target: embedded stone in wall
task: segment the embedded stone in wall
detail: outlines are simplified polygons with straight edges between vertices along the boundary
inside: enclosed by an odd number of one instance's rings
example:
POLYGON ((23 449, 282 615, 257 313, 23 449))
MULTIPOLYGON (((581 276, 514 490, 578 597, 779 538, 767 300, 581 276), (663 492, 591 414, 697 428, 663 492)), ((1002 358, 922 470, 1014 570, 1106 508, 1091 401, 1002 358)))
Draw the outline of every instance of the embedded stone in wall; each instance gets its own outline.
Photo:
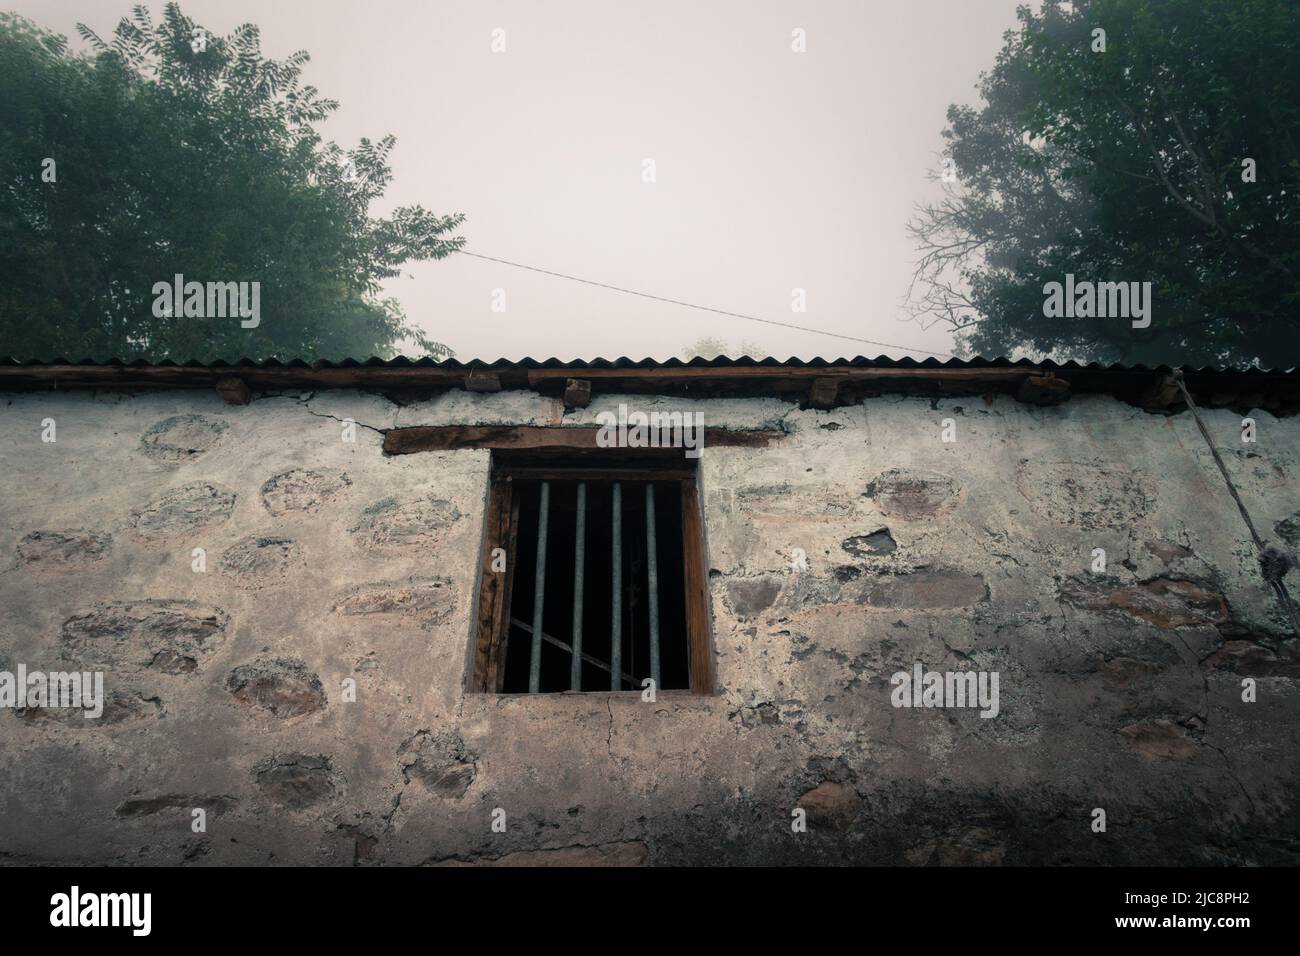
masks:
POLYGON ((1240 476, 1262 488, 1294 490, 1295 483, 1291 475, 1296 466, 1296 462, 1280 448, 1266 457, 1248 447, 1233 449, 1231 457, 1225 456, 1229 467, 1235 476, 1240 476))
POLYGON ((1300 547, 1300 511, 1274 524, 1275 534, 1292 547, 1300 547))
POLYGON ((334 608, 335 613, 347 615, 363 615, 412 621, 424 627, 443 621, 452 613, 456 593, 447 580, 435 579, 422 582, 417 581, 407 585, 372 586, 360 589, 346 598, 334 608))
POLYGON ((379 841, 378 837, 364 830, 357 824, 339 823, 336 828, 337 832, 344 834, 353 840, 353 861, 354 865, 363 860, 370 858, 379 841))
POLYGON ((781 591, 782 585, 781 581, 773 576, 759 578, 734 578, 727 581, 726 586, 728 603, 736 615, 743 618, 752 617, 772 607, 781 591))
POLYGON ((781 713, 779 707, 771 701, 762 701, 751 706, 745 705, 728 714, 728 719, 734 720, 738 718, 743 728, 751 730, 764 725, 778 725, 782 723, 781 713))
POLYGON ((1193 556, 1194 552, 1188 548, 1172 542, 1156 540, 1144 542, 1144 547, 1168 566, 1177 561, 1193 556))
POLYGON ((289 567, 302 564, 302 552, 293 540, 286 538, 253 536, 237 542, 223 553, 220 563, 222 572, 232 578, 239 586, 254 589, 281 583, 287 578, 289 567))
POLYGON ((143 453, 153 459, 170 463, 178 463, 193 460, 214 446, 228 426, 224 420, 210 419, 200 414, 182 414, 161 420, 145 431, 141 441, 143 453))
POLYGON ((63 654, 71 660, 111 665, 130 665, 153 668, 171 674, 187 673, 194 670, 224 639, 229 617, 222 609, 186 601, 148 600, 135 602, 112 602, 97 605, 88 611, 68 619, 62 627, 63 654))
POLYGON ((1122 728, 1120 732, 1129 738, 1135 751, 1146 759, 1185 759, 1195 754, 1198 748, 1197 743, 1189 737, 1175 724, 1168 720, 1159 719, 1132 724, 1122 728))
POLYGON ((265 796, 278 805, 291 809, 304 809, 334 798, 337 791, 336 776, 328 756, 297 753, 272 755, 254 766, 253 773, 258 787, 265 796))
POLYGON ((1151 679, 1162 670, 1162 665, 1153 662, 1124 657, 1119 657, 1102 661, 1099 668, 1105 685, 1112 689, 1127 689, 1151 679))
POLYGON ((935 846, 936 863, 941 866, 985 866, 1002 864, 1006 854, 1008 836, 1006 832, 992 827, 969 827, 949 835, 935 846))
POLYGON ((189 862, 207 856, 211 851, 211 841, 204 838, 197 838, 192 840, 188 840, 182 845, 181 852, 183 862, 189 862))
POLYGON ((228 676, 226 687, 236 700, 278 719, 288 719, 316 712, 326 707, 326 696, 318 675, 308 670, 304 662, 290 659, 257 660, 237 667, 228 676))
POLYGON ((957 498, 958 486, 952 478, 938 473, 903 469, 891 469, 884 472, 866 486, 864 495, 874 500, 881 512, 908 518, 931 516, 950 507, 957 498))
POLYGON ((129 799, 118 805, 115 812, 118 817, 135 817, 151 815, 168 810, 181 810, 188 814, 194 809, 200 808, 213 815, 223 814, 233 809, 237 802, 234 797, 225 795, 168 794, 155 797, 129 799))
POLYGON ((918 571, 905 574, 886 576, 869 581, 863 588, 857 599, 857 603, 879 608, 941 609, 966 607, 988 601, 989 595, 987 583, 981 575, 947 571, 918 571))
POLYGON ((828 494, 820 487, 815 494, 807 488, 784 483, 748 486, 736 490, 734 499, 741 511, 756 521, 776 523, 788 523, 796 521, 839 519, 847 518, 854 513, 854 501, 840 495, 828 494))
POLYGON ((132 514, 132 524, 140 534, 149 537, 168 537, 188 534, 206 526, 225 521, 233 511, 236 495, 207 482, 195 482, 172 490, 132 514))
POLYGON ((432 793, 457 800, 465 794, 476 775, 476 761, 473 754, 468 753, 460 735, 453 732, 436 736, 423 729, 403 742, 398 751, 399 760, 405 781, 418 780, 432 793))
POLYGON ((1119 611, 1160 628, 1166 628, 1225 623, 1228 618, 1228 608, 1224 596, 1209 588, 1188 580, 1159 577, 1141 583, 1122 586, 1112 581, 1099 582, 1068 579, 1059 590, 1061 599, 1072 606, 1095 611, 1119 611))
POLYGON ((480 857, 468 859, 452 859, 433 861, 429 865, 439 867, 465 867, 474 866, 497 867, 559 867, 568 866, 591 867, 632 867, 644 865, 648 854, 648 847, 641 841, 626 841, 592 846, 578 845, 574 846, 540 850, 517 851, 495 858, 480 857))
POLYGON ((21 713, 22 719, 34 723, 54 722, 69 727, 90 729, 144 721, 162 717, 165 712, 160 699, 156 697, 145 697, 138 693, 119 691, 105 692, 103 712, 99 717, 91 719, 84 716, 85 710, 77 708, 47 708, 33 707, 25 708, 21 713))
POLYGON ((1035 513, 1058 524, 1085 529, 1099 528, 1126 529, 1153 508, 1156 482, 1134 471, 1103 461, 1032 461, 1027 459, 1021 461, 1017 469, 1017 485, 1035 513))
POLYGON ((423 498, 412 501, 402 502, 390 497, 373 504, 363 511, 360 522, 349 531, 357 536, 360 545, 376 549, 389 549, 431 545, 438 541, 449 526, 461 518, 460 512, 448 501, 431 498, 423 498))
POLYGON ((868 534, 855 536, 845 539, 840 546, 848 553, 857 557, 865 557, 885 555, 893 553, 897 549, 897 545, 888 528, 882 528, 868 534))
POLYGON ((269 478, 263 485, 260 493, 263 504, 272 515, 279 516, 294 512, 314 513, 324 504, 332 501, 353 483, 346 473, 295 468, 269 478))
POLYGON ((112 539, 110 534, 80 530, 64 531, 38 530, 26 534, 17 545, 17 554, 20 563, 42 569, 75 569, 91 564, 105 556, 110 549, 112 539))
POLYGON ((862 806, 862 801, 856 790, 848 784, 826 781, 801 796, 795 805, 806 810, 809 826, 815 828, 827 827, 840 830, 844 830, 851 826, 862 806))
POLYGON ((1247 640, 1227 640, 1219 650, 1207 657, 1203 663, 1205 667, 1224 670, 1245 676, 1300 678, 1300 641, 1281 639, 1275 648, 1247 640))

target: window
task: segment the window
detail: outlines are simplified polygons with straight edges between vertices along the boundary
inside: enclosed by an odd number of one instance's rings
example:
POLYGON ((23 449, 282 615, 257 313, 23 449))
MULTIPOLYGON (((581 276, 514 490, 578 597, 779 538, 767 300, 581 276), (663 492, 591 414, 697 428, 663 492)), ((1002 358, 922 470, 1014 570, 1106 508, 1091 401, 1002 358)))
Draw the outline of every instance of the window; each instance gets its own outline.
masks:
POLYGON ((616 460, 589 451, 494 452, 484 541, 479 614, 470 689, 501 693, 549 693, 569 691, 642 691, 642 680, 654 678, 656 690, 688 690, 705 695, 713 691, 702 530, 695 464, 676 450, 625 451, 616 460))

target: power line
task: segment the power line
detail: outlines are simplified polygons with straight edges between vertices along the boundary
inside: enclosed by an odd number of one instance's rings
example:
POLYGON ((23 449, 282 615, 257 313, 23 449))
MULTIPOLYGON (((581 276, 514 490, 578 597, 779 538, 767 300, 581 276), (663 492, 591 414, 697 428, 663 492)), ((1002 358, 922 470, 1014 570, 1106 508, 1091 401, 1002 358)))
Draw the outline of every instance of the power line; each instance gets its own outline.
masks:
POLYGON ((935 356, 952 356, 951 352, 942 352, 878 341, 807 327, 709 307, 620 287, 476 253, 461 249, 460 254, 601 288, 666 303, 759 323, 881 347, 909 352, 918 352, 935 356))

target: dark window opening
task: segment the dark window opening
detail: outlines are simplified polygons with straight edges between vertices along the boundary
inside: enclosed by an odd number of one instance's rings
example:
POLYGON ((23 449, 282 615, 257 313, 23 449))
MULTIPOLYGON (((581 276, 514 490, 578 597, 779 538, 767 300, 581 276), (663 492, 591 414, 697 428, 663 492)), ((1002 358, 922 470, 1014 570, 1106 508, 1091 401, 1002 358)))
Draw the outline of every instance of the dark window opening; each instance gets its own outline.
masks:
POLYGON ((656 689, 712 693, 701 527, 693 464, 677 454, 609 464, 582 455, 580 467, 572 467, 572 457, 562 462, 525 455, 495 455, 489 507, 479 625, 472 685, 474 689, 507 693, 550 693, 570 691, 640 691, 645 678, 654 678, 656 689), (504 552, 505 568, 492 562, 504 552))

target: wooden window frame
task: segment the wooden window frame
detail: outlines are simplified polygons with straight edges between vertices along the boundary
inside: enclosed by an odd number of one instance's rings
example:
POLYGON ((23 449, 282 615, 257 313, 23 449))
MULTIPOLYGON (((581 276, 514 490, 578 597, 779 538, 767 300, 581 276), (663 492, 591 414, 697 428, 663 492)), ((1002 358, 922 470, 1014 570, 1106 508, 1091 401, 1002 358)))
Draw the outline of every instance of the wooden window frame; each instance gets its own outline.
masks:
MULTIPOLYGON (((493 550, 501 547, 509 557, 516 553, 519 521, 519 498, 515 491, 514 480, 603 480, 679 482, 682 496, 682 563, 685 593, 689 685, 688 694, 710 696, 717 693, 705 552, 705 537, 698 472, 692 462, 684 466, 680 450, 674 450, 670 461, 663 455, 644 455, 648 459, 665 461, 664 466, 639 465, 578 467, 571 461, 499 465, 494 452, 490 470, 479 576, 478 614, 466 690, 473 693, 501 694, 505 675, 504 661, 516 561, 508 559, 505 572, 491 570, 493 550)), ((641 690, 623 691, 578 691, 584 694, 640 694, 641 690)), ((557 696, 552 693, 520 696, 557 696)), ((684 691, 659 691, 665 695, 684 691)))

